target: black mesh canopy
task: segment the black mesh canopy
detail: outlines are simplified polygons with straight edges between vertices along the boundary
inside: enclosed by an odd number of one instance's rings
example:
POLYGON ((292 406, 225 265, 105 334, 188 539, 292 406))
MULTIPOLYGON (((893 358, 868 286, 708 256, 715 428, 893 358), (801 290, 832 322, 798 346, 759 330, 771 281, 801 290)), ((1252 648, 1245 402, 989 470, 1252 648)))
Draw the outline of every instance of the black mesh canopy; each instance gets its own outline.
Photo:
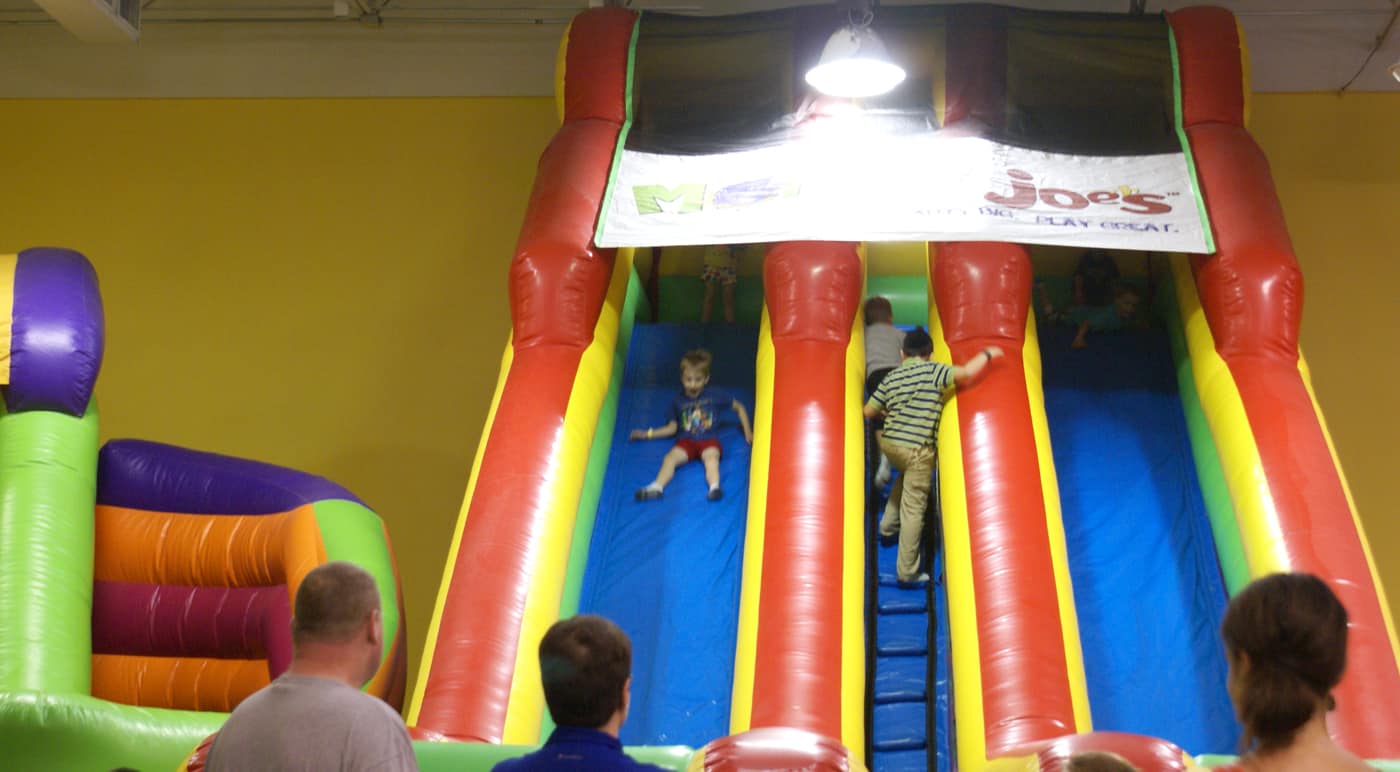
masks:
MULTIPOLYGON (((1107 156, 1181 152, 1174 119, 1174 82, 1169 28, 1162 16, 1043 12, 984 5, 890 6, 878 9, 872 24, 908 77, 893 93, 859 102, 865 119, 887 132, 950 131, 980 136, 1015 146, 1068 154, 1107 156)), ((641 18, 633 74, 633 125, 626 142, 629 150, 679 154, 717 153, 782 142, 805 121, 842 106, 816 95, 802 77, 817 61, 827 38, 847 20, 833 4, 723 17, 693 17, 645 12, 641 18)))

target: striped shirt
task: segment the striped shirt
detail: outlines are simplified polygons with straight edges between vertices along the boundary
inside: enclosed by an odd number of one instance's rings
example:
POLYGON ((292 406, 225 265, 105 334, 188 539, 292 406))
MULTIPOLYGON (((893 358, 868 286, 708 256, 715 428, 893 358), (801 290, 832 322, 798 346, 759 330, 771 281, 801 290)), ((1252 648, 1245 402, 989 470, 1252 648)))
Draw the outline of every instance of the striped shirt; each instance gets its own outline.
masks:
POLYGON ((883 437, 895 444, 912 448, 935 444, 944 401, 944 394, 954 383, 953 368, 946 364, 909 357, 898 367, 889 373, 871 396, 867 404, 875 409, 887 411, 883 437))

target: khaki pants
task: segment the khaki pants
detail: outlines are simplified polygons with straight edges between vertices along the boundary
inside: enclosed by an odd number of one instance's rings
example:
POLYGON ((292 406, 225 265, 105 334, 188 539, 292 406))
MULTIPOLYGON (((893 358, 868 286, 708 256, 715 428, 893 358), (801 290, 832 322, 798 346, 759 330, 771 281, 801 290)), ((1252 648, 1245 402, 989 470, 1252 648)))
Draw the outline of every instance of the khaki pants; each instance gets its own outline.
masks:
POLYGON ((891 465, 901 473, 892 490, 879 526, 881 536, 899 536, 897 574, 899 581, 912 582, 919 576, 921 541, 932 475, 936 461, 936 449, 932 446, 913 448, 892 443, 882 438, 879 444, 882 452, 889 458, 891 465))

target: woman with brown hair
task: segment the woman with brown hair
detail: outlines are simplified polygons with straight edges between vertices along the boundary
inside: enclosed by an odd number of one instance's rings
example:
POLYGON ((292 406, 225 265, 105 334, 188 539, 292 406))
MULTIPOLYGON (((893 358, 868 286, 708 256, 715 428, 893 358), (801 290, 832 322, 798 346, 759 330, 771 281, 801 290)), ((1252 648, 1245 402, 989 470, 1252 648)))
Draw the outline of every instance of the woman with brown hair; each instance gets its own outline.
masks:
POLYGON ((1331 693, 1341 679, 1346 663, 1348 614, 1326 583, 1310 573, 1273 574, 1252 582, 1230 601, 1221 628, 1229 665, 1228 691, 1244 729, 1242 757, 1236 769, 1251 772, 1281 772, 1327 770, 1370 770, 1365 763, 1333 742, 1326 728, 1326 714, 1336 706, 1331 693))

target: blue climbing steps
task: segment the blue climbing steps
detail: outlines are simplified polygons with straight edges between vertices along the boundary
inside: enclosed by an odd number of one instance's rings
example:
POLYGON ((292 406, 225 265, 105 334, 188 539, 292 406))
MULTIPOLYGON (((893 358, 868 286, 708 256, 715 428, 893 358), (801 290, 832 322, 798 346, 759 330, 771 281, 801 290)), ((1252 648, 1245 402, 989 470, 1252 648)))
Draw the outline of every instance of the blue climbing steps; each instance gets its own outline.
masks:
MULTIPOLYGON (((868 510, 870 557, 868 637, 870 711, 869 756, 871 772, 923 772, 927 770, 948 770, 951 759, 948 728, 946 610, 942 584, 942 554, 936 539, 929 539, 931 583, 914 587, 900 585, 896 578, 897 546, 880 546, 877 524, 888 490, 876 491, 872 485, 868 510)), ((936 533, 937 508, 931 508, 928 519, 932 531, 936 533)))

